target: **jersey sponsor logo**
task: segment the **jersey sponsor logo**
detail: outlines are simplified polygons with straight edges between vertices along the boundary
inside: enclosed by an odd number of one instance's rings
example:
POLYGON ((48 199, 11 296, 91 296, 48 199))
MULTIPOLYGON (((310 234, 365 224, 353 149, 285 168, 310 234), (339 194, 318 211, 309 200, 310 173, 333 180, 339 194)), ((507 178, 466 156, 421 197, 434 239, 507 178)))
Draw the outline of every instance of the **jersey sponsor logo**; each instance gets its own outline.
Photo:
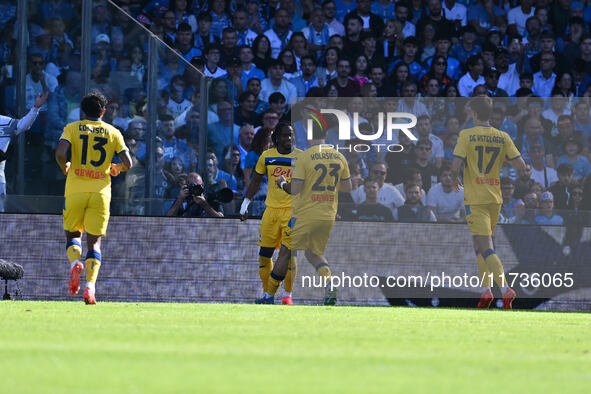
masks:
POLYGON ((74 173, 76 176, 92 178, 93 179, 102 179, 106 178, 106 174, 103 172, 84 169, 75 169, 74 173))
POLYGON ((282 167, 276 167, 273 171, 271 175, 273 177, 275 177, 279 178, 281 176, 283 176, 287 178, 291 178, 291 168, 285 169, 282 167))
POLYGON ((335 199, 335 195, 333 194, 311 194, 310 199, 315 202, 334 202, 335 199))
POLYGON ((500 180, 495 178, 489 178, 481 177, 477 177, 475 181, 477 185, 478 184, 484 185, 499 186, 500 184, 500 180))

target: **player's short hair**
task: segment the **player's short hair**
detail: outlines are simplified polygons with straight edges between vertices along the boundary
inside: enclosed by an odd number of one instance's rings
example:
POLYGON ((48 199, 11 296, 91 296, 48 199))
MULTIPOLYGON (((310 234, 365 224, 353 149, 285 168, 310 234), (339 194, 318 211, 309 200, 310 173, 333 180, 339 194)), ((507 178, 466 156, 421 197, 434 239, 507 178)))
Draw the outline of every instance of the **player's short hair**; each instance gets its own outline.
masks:
POLYGON ((105 110, 108 103, 108 101, 104 95, 98 91, 94 90, 82 98, 80 107, 83 112, 89 117, 98 118, 102 115, 103 110, 105 110))
POLYGON ((487 96, 482 97, 475 97, 471 100, 470 105, 471 109, 477 114, 478 120, 483 121, 488 121, 490 118, 492 113, 493 105, 491 98, 487 96))
POLYGON ((271 136, 272 141, 275 146, 277 146, 278 145, 279 137, 281 133, 284 128, 290 128, 291 132, 295 132, 295 130, 291 124, 291 123, 284 121, 280 121, 276 126, 271 136))

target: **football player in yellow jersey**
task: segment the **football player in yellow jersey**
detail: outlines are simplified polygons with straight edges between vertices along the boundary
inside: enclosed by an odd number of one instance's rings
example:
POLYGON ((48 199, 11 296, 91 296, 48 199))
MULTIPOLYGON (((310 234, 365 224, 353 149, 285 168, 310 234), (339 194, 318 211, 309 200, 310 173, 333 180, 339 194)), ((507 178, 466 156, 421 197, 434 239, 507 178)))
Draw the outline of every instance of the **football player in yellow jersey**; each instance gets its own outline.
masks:
MULTIPOLYGON (((269 180, 267 197, 265 201, 266 207, 261 223, 259 237, 259 273, 264 289, 273 267, 272 256, 275 250, 281 246, 281 235, 283 230, 288 224, 291 214, 291 197, 278 187, 274 180, 282 176, 291 180, 292 168, 292 160, 301 150, 293 147, 293 143, 295 130, 291 124, 282 121, 274 128, 271 138, 275 147, 267 150, 262 153, 256 165, 251 182, 245 196, 240 213, 241 222, 248 218, 248 205, 259 189, 262 178, 266 174, 269 180)), ((293 304, 292 297, 293 285, 297 271, 297 263, 295 256, 290 262, 284 284, 284 295, 282 299, 282 304, 293 304)))
POLYGON ((67 124, 60 138, 56 152, 56 159, 66 178, 63 218, 67 242, 66 252, 71 265, 71 274, 69 284, 69 290, 72 295, 77 294, 80 288, 80 275, 84 268, 80 260, 82 255, 81 240, 82 231, 87 233, 86 276, 87 282, 83 297, 86 304, 96 304, 95 293, 95 284, 101 263, 101 252, 100 248, 101 238, 106 232, 109 216, 109 207, 111 196, 111 176, 117 176, 120 171, 126 171, 132 167, 132 161, 122 135, 116 128, 101 120, 105 112, 108 101, 101 93, 95 91, 84 97, 81 102, 81 110, 87 117, 83 120, 67 124), (110 164, 115 155, 121 160, 122 164, 110 164), (70 151, 71 159, 67 162, 68 151, 70 151))
POLYGON ((274 303, 274 294, 286 274, 292 251, 305 250, 305 256, 325 282, 325 305, 334 305, 336 301, 336 289, 330 285, 331 277, 331 271, 327 261, 323 255, 333 227, 337 212, 338 198, 338 191, 350 192, 352 188, 349 170, 347 162, 343 155, 324 143, 327 131, 314 128, 310 146, 306 151, 302 152, 295 158, 294 169, 291 182, 287 182, 286 178, 282 176, 276 180, 276 184, 285 192, 292 195, 293 212, 288 227, 284 229, 282 236, 282 245, 277 262, 270 275, 262 298, 257 300, 257 303, 268 304, 274 303))
POLYGON ((493 300, 491 274, 503 294, 503 309, 511 309, 516 293, 507 285, 502 264, 494 249, 492 237, 495 229, 502 203, 502 197, 500 189, 500 171, 506 159, 520 173, 525 172, 525 163, 508 134, 489 125, 489 121, 493 106, 490 97, 476 97, 470 103, 475 126, 461 131, 454 152, 454 158, 452 164, 452 176, 454 180, 454 190, 458 193, 462 185, 459 179, 460 167, 465 164, 463 179, 465 188, 464 195, 467 222, 473 237, 473 244, 477 258, 479 273, 482 280, 483 293, 477 307, 488 308, 493 300))

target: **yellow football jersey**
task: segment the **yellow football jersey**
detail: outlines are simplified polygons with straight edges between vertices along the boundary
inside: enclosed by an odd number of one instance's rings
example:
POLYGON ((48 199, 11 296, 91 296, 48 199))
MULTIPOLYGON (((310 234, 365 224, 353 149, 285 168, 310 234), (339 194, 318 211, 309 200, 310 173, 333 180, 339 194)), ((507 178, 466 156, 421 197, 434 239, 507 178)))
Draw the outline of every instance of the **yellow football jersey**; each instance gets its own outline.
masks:
POLYGON ((291 208, 291 196, 282 190, 281 191, 274 181, 282 175, 289 182, 292 176, 292 168, 293 158, 298 154, 302 152, 300 149, 295 148, 290 152, 286 154, 280 153, 276 147, 263 152, 260 157, 256 165, 255 170, 259 175, 263 175, 267 174, 268 180, 268 190, 265 202, 268 207, 277 208, 291 208))
POLYGON ((66 125, 60 139, 66 141, 70 144, 71 164, 66 181, 65 196, 75 193, 84 192, 96 192, 104 194, 110 197, 111 190, 110 165, 114 156, 128 150, 118 129, 100 120, 90 120, 86 119, 66 125))
POLYGON ((294 164, 294 174, 292 178, 304 181, 303 188, 293 199, 293 216, 298 219, 327 220, 334 220, 337 212, 339 182, 350 178, 348 163, 342 154, 326 145, 314 145, 298 155, 294 164))
POLYGON ((500 187, 500 171, 505 160, 512 160, 520 157, 520 153, 515 146, 508 134, 491 126, 476 126, 469 129, 462 130, 459 135, 457 144, 453 155, 465 160, 464 178, 465 200, 466 205, 488 204, 492 203, 501 204, 502 198, 500 187))

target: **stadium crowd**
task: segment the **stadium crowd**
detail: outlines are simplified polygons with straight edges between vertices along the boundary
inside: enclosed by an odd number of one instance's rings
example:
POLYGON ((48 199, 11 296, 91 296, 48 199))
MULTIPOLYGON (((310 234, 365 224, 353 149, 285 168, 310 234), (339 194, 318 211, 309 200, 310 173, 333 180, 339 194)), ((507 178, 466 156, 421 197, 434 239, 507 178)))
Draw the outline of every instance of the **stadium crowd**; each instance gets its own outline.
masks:
MULTIPOLYGON (((528 163, 529 173, 519 177, 508 165, 502 172, 503 207, 501 221, 508 223, 562 224, 573 218, 591 225, 589 217, 580 212, 591 209, 591 4, 570 0, 443 0, 321 0, 207 0, 122 0, 93 2, 91 86, 103 91, 111 101, 103 119, 121 129, 136 165, 128 174, 113 180, 113 198, 125 200, 112 211, 121 214, 166 214, 185 194, 188 173, 200 173, 205 184, 232 188, 236 201, 219 208, 228 216, 236 213, 260 154, 271 145, 270 133, 281 119, 290 120, 293 103, 297 97, 351 98, 352 106, 385 97, 401 97, 397 109, 406 108, 418 117, 415 143, 401 133, 397 141, 406 148, 400 153, 346 152, 355 188, 350 196, 342 196, 341 219, 458 222, 464 221, 463 196, 452 191, 449 161, 460 130, 474 123, 461 107, 461 99, 484 94, 498 99, 491 124, 509 134, 528 163), (116 7, 128 14, 176 51, 160 46, 158 77, 158 129, 154 196, 165 202, 148 212, 145 202, 146 142, 148 35, 116 7), (198 168, 200 118, 207 112, 208 152, 205 168, 198 168), (208 108, 200 108, 200 73, 213 79, 208 90, 208 108)), ((52 92, 27 137, 26 194, 62 195, 64 177, 53 163, 53 152, 65 124, 80 118, 81 0, 33 0, 29 2, 28 73, 26 79, 26 105, 29 110, 37 93, 52 92)), ((0 82, 2 114, 15 114, 16 2, 1 0, 0 5, 0 82)), ((257 194, 251 215, 263 214, 265 186, 257 194)), ((296 135, 296 146, 306 149, 305 135, 296 135)), ((377 127, 375 119, 368 117, 365 127, 372 131, 377 127)))

